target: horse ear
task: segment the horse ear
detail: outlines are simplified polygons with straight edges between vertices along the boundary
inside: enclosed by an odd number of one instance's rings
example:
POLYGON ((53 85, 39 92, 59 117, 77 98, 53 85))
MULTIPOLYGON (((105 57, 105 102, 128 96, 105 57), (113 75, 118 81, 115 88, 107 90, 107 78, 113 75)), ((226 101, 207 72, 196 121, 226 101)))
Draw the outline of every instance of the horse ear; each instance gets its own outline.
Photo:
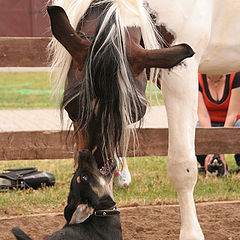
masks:
POLYGON ((144 48, 135 42, 131 39, 129 40, 128 41, 128 48, 127 55, 128 53, 128 58, 132 63, 136 65, 138 70, 141 72, 144 68, 171 68, 178 64, 183 60, 186 58, 192 57, 194 54, 194 52, 190 46, 186 44, 181 44, 173 46, 168 48, 156 49, 149 50, 144 48))
POLYGON ((51 22, 51 29, 54 36, 67 50, 75 60, 79 61, 83 60, 84 55, 86 55, 87 50, 88 52, 89 45, 88 41, 80 38, 74 29, 73 29, 71 25, 64 9, 58 6, 48 6, 47 9, 51 22))
POLYGON ((153 50, 143 50, 142 61, 143 63, 145 68, 149 68, 153 67, 160 68, 171 68, 175 66, 185 59, 193 56, 194 52, 190 46, 186 44, 180 44, 167 48, 165 48, 153 50))
POLYGON ((72 216, 70 223, 71 224, 76 224, 84 222, 86 219, 90 217, 90 215, 92 215, 94 210, 92 210, 94 209, 86 204, 81 204, 79 205, 78 205, 75 211, 72 216))

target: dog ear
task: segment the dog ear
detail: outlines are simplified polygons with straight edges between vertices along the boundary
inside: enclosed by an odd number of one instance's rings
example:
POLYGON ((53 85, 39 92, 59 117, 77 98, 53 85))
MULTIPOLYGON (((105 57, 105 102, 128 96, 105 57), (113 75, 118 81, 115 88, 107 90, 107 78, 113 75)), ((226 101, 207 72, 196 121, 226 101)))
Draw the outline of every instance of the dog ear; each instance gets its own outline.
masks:
POLYGON ((91 206, 90 208, 87 204, 82 204, 78 205, 75 211, 72 216, 70 223, 71 224, 76 224, 84 222, 84 221, 90 217, 90 215, 92 215, 94 210, 91 206))
POLYGON ((68 224, 70 222, 73 215, 76 209, 75 205, 74 204, 71 200, 72 198, 73 200, 72 191, 70 191, 68 198, 67 205, 64 209, 64 216, 68 224))

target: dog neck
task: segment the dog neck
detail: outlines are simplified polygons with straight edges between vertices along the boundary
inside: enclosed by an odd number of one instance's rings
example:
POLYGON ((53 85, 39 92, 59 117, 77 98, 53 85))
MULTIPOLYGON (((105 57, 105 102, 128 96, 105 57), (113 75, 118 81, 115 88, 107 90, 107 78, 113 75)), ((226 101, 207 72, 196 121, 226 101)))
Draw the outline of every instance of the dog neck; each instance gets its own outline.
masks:
POLYGON ((100 202, 97 207, 95 207, 93 214, 94 216, 101 217, 119 215, 121 211, 117 210, 116 204, 109 195, 105 195, 98 201, 100 202))
POLYGON ((113 200, 109 195, 105 195, 99 199, 99 203, 94 209, 95 211, 102 210, 110 210, 114 208, 115 208, 116 204, 113 200))

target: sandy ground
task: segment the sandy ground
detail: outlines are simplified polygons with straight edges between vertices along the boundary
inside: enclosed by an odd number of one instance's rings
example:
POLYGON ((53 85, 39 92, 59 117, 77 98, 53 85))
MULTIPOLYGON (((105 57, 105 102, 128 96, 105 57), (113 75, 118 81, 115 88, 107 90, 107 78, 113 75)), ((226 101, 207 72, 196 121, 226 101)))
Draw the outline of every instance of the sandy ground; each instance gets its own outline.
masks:
MULTIPOLYGON (((179 207, 175 205, 158 205, 156 206, 148 206, 121 208, 121 220, 124 240, 147 240, 177 240, 179 234, 180 222, 179 207)), ((240 201, 236 201, 232 202, 226 202, 204 203, 197 204, 197 210, 199 221, 203 230, 206 240, 240 240, 240 201)), ((43 214, 28 216, 8 216, 0 217, 0 240, 13 240, 14 238, 10 232, 11 228, 15 226, 19 226, 35 240, 43 239, 55 231, 61 228, 64 224, 64 216, 60 213, 54 213, 50 214, 43 214)))

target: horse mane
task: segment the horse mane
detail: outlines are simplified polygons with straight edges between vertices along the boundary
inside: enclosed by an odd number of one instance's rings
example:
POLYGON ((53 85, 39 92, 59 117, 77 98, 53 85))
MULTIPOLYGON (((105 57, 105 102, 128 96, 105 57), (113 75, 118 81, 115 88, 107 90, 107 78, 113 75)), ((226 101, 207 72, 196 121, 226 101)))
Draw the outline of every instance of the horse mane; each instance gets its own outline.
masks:
MULTIPOLYGON (((102 149, 105 156, 110 152, 113 157, 119 150, 122 157, 126 154, 129 136, 129 130, 128 126, 137 120, 137 116, 141 114, 141 106, 146 103, 136 89, 133 78, 131 74, 126 55, 126 41, 125 36, 126 28, 130 26, 136 26, 140 27, 145 48, 150 49, 160 48, 159 41, 159 37, 150 17, 143 4, 143 0, 58 0, 53 3, 64 8, 74 29, 76 29, 78 23, 84 16, 88 9, 91 5, 106 4, 107 7, 102 14, 93 40, 90 47, 85 67, 85 75, 78 94, 81 103, 84 107, 81 112, 78 120, 79 128, 84 128, 97 112, 101 117, 100 121, 102 129, 103 141, 102 149), (122 143, 120 151, 120 142, 122 143)), ((54 80, 53 90, 58 99, 59 94, 66 80, 72 59, 70 55, 55 38, 49 43, 49 52, 52 57, 52 73, 54 72, 54 80)), ((157 70, 151 70, 150 81, 156 81, 157 75, 157 70)), ((135 137, 135 128, 132 128, 135 137)))

